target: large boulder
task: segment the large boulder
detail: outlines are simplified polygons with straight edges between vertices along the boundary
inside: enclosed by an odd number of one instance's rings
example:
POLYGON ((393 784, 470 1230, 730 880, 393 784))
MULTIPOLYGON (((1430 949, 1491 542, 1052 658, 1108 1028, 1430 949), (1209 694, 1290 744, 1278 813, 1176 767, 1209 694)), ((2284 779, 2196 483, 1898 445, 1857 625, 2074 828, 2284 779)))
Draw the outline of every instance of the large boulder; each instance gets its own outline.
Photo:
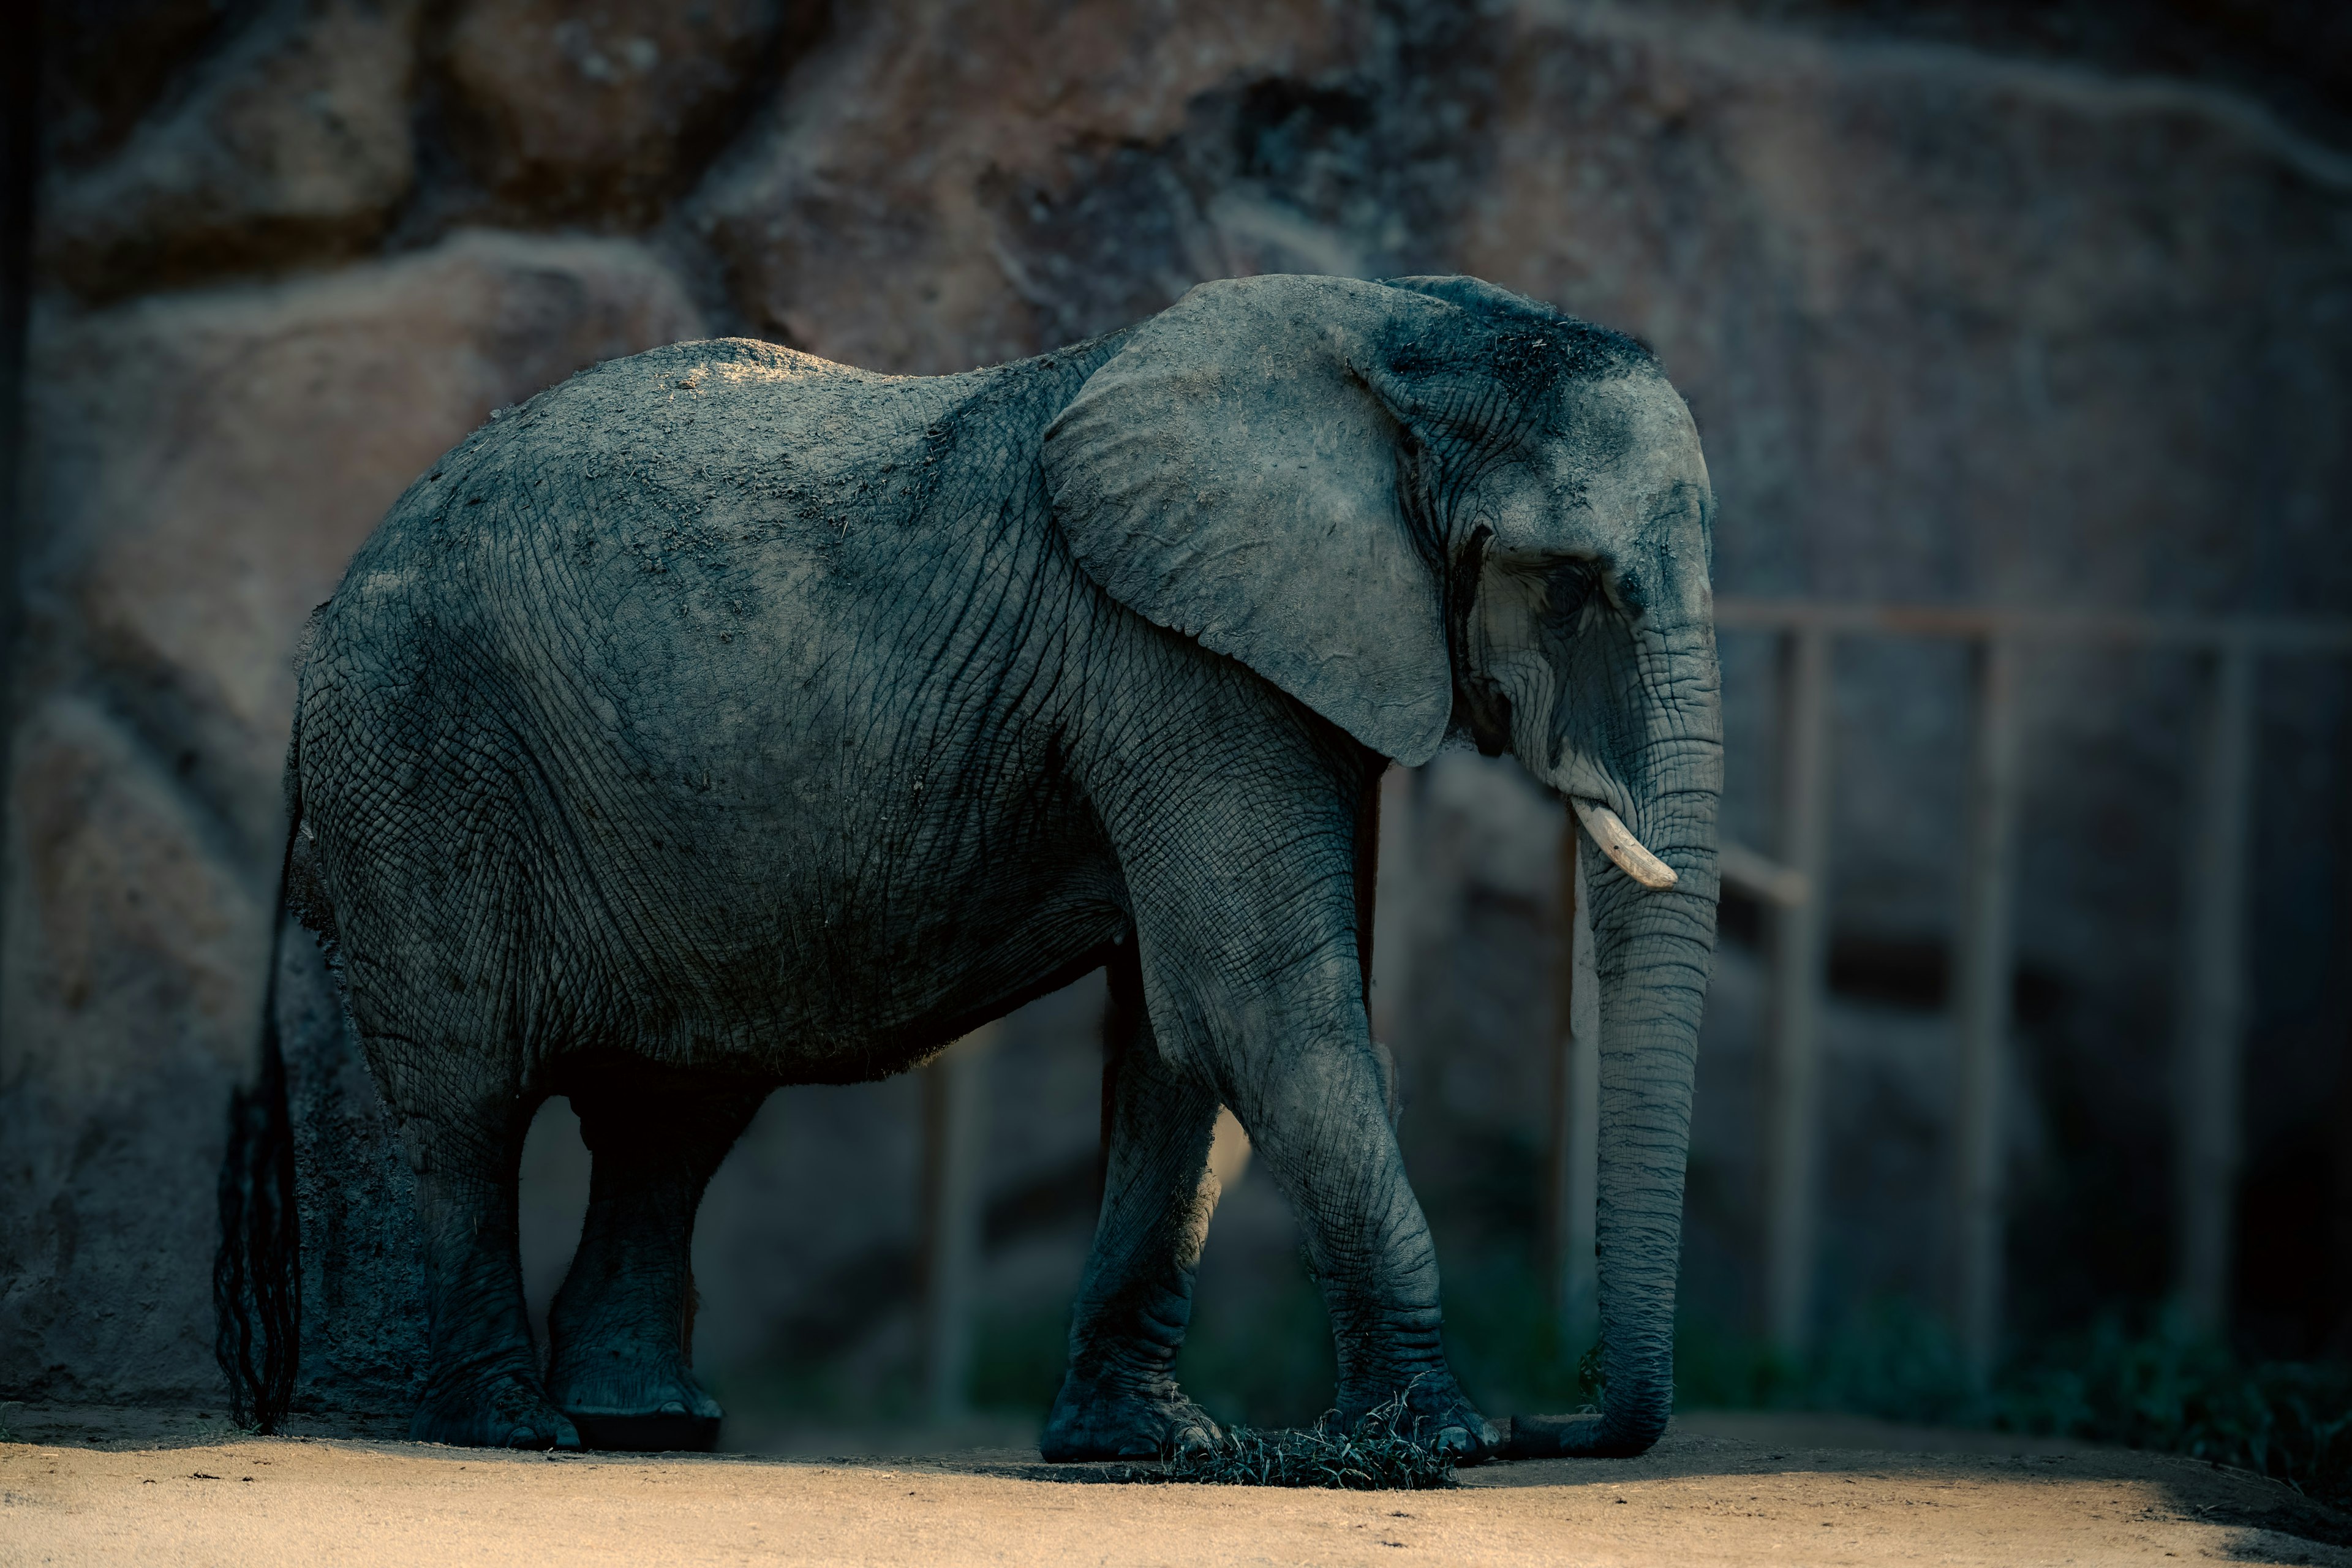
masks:
POLYGON ((278 854, 279 775, 292 696, 289 656, 307 611, 331 593, 346 558, 404 485, 489 412, 594 362, 699 333, 700 321, 671 274, 635 244, 467 234, 428 252, 283 286, 156 297, 92 315, 45 310, 32 343, 30 521, 12 805, 0 1111, 5 1119, 0 1253, 12 1286, 0 1299, 0 1374, 9 1394, 119 1399, 191 1397, 217 1385, 209 1357, 213 1198, 228 1087, 251 1070, 278 854))
POLYGON ((737 127, 749 100, 772 79, 774 60, 814 33, 824 10, 814 0, 712 0, 687 6, 658 0, 608 0, 584 6, 547 0, 474 0, 458 7, 435 55, 447 83, 442 104, 448 133, 475 178, 501 206, 518 214, 610 226, 641 226, 705 164, 737 127))
POLYGON ((42 46, 42 155, 50 163, 79 169, 114 151, 169 88, 178 72, 235 24, 229 7, 216 0, 45 0, 40 8, 42 46))
MULTIPOLYGON (((689 204, 688 224, 719 255, 737 308, 755 330, 852 363, 927 374, 1019 356, 1150 313, 1203 278, 1263 270, 1364 271, 1366 230, 1377 241, 1390 219, 1374 191, 1355 191, 1354 226, 1334 226, 1308 208, 1266 200, 1251 152, 1310 121, 1291 161, 1303 166, 1336 139, 1361 143, 1379 110, 1379 79, 1395 71, 1396 31, 1373 13, 1294 0, 1235 8, 1082 0, 1077 5, 901 3, 867 7, 801 63, 769 111, 689 204)), ((1352 174, 1361 151, 1341 151, 1352 174)))
MULTIPOLYGON (((104 299, 215 275, 362 252, 381 235, 413 181, 409 98, 420 0, 277 0, 195 66, 108 159, 84 170, 54 164, 39 198, 38 264, 48 279, 89 298, 104 299)), ((163 79, 175 53, 205 36, 192 23, 167 13, 148 28, 159 45, 133 61, 163 79)), ((88 138, 102 138, 106 118, 94 110, 88 138)), ((121 103, 98 100, 120 116, 121 103)))

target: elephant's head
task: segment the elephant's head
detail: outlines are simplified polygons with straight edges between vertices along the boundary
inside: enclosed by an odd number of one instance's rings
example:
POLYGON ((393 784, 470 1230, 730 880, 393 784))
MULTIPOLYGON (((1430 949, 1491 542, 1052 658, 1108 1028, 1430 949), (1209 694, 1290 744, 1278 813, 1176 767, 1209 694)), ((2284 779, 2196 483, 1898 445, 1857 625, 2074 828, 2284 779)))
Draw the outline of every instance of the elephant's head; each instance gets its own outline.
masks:
POLYGON ((1600 1419, 1522 1424, 1553 1452, 1639 1453, 1663 1431, 1671 1403, 1673 1309, 1696 1034, 1714 938, 1720 721, 1708 568, 1714 504, 1695 424, 1649 353, 1634 342, 1471 279, 1260 278, 1204 284, 1133 331, 1048 430, 1045 461, 1056 514, 1081 564, 1127 605, 1243 662, 1376 751, 1411 765, 1426 761, 1454 727, 1492 755, 1505 749, 1573 804, 1591 834, 1585 855, 1601 994, 1601 1301, 1608 1390, 1600 1419))

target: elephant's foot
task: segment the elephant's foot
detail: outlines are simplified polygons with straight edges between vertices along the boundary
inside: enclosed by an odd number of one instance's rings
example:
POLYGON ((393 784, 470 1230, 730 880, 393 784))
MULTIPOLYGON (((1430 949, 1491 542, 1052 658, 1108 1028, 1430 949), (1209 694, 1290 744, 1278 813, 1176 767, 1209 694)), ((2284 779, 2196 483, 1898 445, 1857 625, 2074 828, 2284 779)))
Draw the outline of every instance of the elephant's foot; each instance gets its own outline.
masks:
POLYGON ((435 1378, 428 1385, 425 1403, 412 1420, 410 1436, 413 1440, 469 1447, 577 1450, 583 1446, 580 1432, 547 1400, 535 1375, 509 1364, 460 1378, 435 1378))
POLYGON ((548 1379, 549 1397, 572 1423, 588 1447, 621 1451, 710 1451, 716 1444, 723 1414, 720 1406, 693 1378, 676 1354, 634 1354, 625 1347, 607 1347, 572 1356, 559 1352, 548 1379))
POLYGON ((1420 1371, 1360 1378, 1341 1386, 1336 1405, 1340 1428, 1353 1431, 1368 1415, 1377 1415, 1400 1436, 1451 1456, 1460 1464, 1474 1464, 1493 1456, 1503 1444, 1503 1432, 1475 1410, 1449 1371, 1442 1365, 1420 1371), (1402 1399, 1402 1412, 1393 1408, 1402 1399))
POLYGON ((1165 1376, 1142 1385, 1105 1376, 1084 1381, 1075 1370, 1066 1375, 1039 1444, 1043 1458, 1051 1463, 1130 1458, 1159 1458, 1187 1450, 1213 1447, 1223 1439, 1213 1421, 1165 1376))

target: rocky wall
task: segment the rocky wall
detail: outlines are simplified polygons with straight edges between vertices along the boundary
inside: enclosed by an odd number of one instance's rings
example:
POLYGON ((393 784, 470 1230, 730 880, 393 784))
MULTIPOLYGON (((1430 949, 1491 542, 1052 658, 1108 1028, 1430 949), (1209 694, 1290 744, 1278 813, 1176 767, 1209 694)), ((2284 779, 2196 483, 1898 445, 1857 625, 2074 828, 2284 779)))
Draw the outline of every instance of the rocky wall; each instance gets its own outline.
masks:
POLYGON ((491 411, 596 361, 699 332, 700 317, 672 275, 635 243, 465 233, 425 250, 293 279, 152 295, 83 313, 53 302, 37 317, 31 355, 30 510, 38 530, 24 556, 26 626, 19 646, 5 982, 5 1294, 0 1294, 0 1366, 11 1389, 56 1396, 189 1398, 212 1391, 209 1275, 226 1090, 253 1068, 278 849, 280 775, 291 707, 293 637, 379 515, 425 466, 491 411))
MULTIPOLYGON (((1473 271, 1646 337, 1696 406, 1722 501, 1718 591, 2279 614, 2352 614, 2345 427, 2352 417, 2352 168, 2324 112, 2282 118, 2228 75, 2151 77, 2147 58, 2021 45, 1992 25, 1933 28, 1838 5, 960 0, 115 0, 54 11, 28 418, 25 631, 17 654, 0 1032, 0 1395, 210 1400, 212 1189, 228 1087, 249 1068, 261 984, 293 636, 359 539, 405 483, 487 413, 599 359, 712 330, 750 332, 885 371, 942 371, 1039 351, 1157 310, 1201 278, 1255 271, 1473 271)), ((2056 1147, 2137 1173, 2116 1201, 2160 1230, 2162 1087, 2189 671, 2178 662, 2072 658, 2031 671, 2023 959, 2066 1000, 2025 1039, 2020 1176, 2079 1196, 2056 1147)), ((2310 1141, 2342 1079, 2343 672, 2278 666, 2265 673, 2256 1140, 2310 1141)), ((1937 944, 1951 920, 1961 681, 1951 650, 1853 649, 1841 668, 1837 901, 1846 934, 1937 944)), ((1528 1146, 1527 1075, 1546 1026, 1545 902, 1488 881, 1475 859, 1447 861, 1459 900, 1409 968, 1426 994, 1396 1013, 1445 1135, 1423 1150, 1430 1186, 1478 1205, 1482 1152, 1528 1146)), ((819 1226, 751 1200, 721 1227, 790 1258, 741 1289, 781 1321, 818 1321, 862 1246, 908 1222, 848 1188, 819 1226)), ((1843 1192, 1908 1183, 1906 1216, 1930 1213, 1939 1130, 1932 1055, 1864 1022, 1852 1052, 1909 1054, 1889 1093, 1841 1100, 1840 1148, 1930 1151, 1853 1170, 1843 1192)), ((1765 649, 1727 642, 1735 831, 1762 840, 1770 745, 1765 649)), ((1732 1071, 1701 1114, 1732 1279, 1751 1167, 1732 1071)), ((1853 1291, 1917 1287, 1923 1264, 1878 1267, 1859 1208, 1853 1291)), ((2162 1274, 2161 1245, 2099 1264, 2137 1290, 2162 1274)), ((837 1158, 892 1147, 877 1098, 837 1158)), ((1445 809, 1522 822, 1472 791, 1445 809)), ((719 1335, 750 1358, 767 1342, 742 1324, 719 1335)), ((764 1143, 745 1170, 801 1170, 764 1143)), ((1499 864, 1545 855, 1525 834, 1499 864)))

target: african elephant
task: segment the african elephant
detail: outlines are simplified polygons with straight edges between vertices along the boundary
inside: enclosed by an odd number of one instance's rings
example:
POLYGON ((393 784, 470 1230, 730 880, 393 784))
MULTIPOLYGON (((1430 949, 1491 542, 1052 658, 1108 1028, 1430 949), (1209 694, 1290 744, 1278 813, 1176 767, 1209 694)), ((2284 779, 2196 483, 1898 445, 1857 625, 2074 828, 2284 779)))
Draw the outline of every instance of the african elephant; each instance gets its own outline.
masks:
POLYGON ((289 771, 288 901, 328 946, 354 1030, 416 1170, 432 1324, 417 1437, 478 1445, 677 1444, 716 1425, 680 1348, 688 1237, 703 1185, 766 1091, 899 1073, 982 1023, 1105 964, 1125 1024, 1113 1058, 1107 1187, 1044 1451, 1055 1460, 1158 1452, 1216 1436, 1171 1377, 1214 1186, 1203 1174, 1217 1106, 1230 1105, 1298 1216, 1332 1316, 1343 1417, 1399 1394, 1453 1452, 1640 1452, 1664 1426, 1694 1045, 1713 944, 1720 731, 1709 579, 1713 500, 1694 423, 1646 348, 1470 278, 1264 277, 1204 284, 1140 325, 1027 361, 944 377, 887 377, 752 341, 689 342, 603 364, 493 419, 405 492, 305 632, 289 771), (1517 757, 1583 817, 1604 1031, 1600 1237, 1607 1395, 1599 1417, 1522 1422, 1513 1440, 1473 1409, 1444 1363, 1434 1249, 1392 1136, 1365 1006, 1372 790, 1389 762, 1423 763, 1453 731, 1517 757), (515 1185, 519 1144, 538 1104, 570 1095, 594 1157, 590 1212, 539 1372, 518 1279, 515 1185))

